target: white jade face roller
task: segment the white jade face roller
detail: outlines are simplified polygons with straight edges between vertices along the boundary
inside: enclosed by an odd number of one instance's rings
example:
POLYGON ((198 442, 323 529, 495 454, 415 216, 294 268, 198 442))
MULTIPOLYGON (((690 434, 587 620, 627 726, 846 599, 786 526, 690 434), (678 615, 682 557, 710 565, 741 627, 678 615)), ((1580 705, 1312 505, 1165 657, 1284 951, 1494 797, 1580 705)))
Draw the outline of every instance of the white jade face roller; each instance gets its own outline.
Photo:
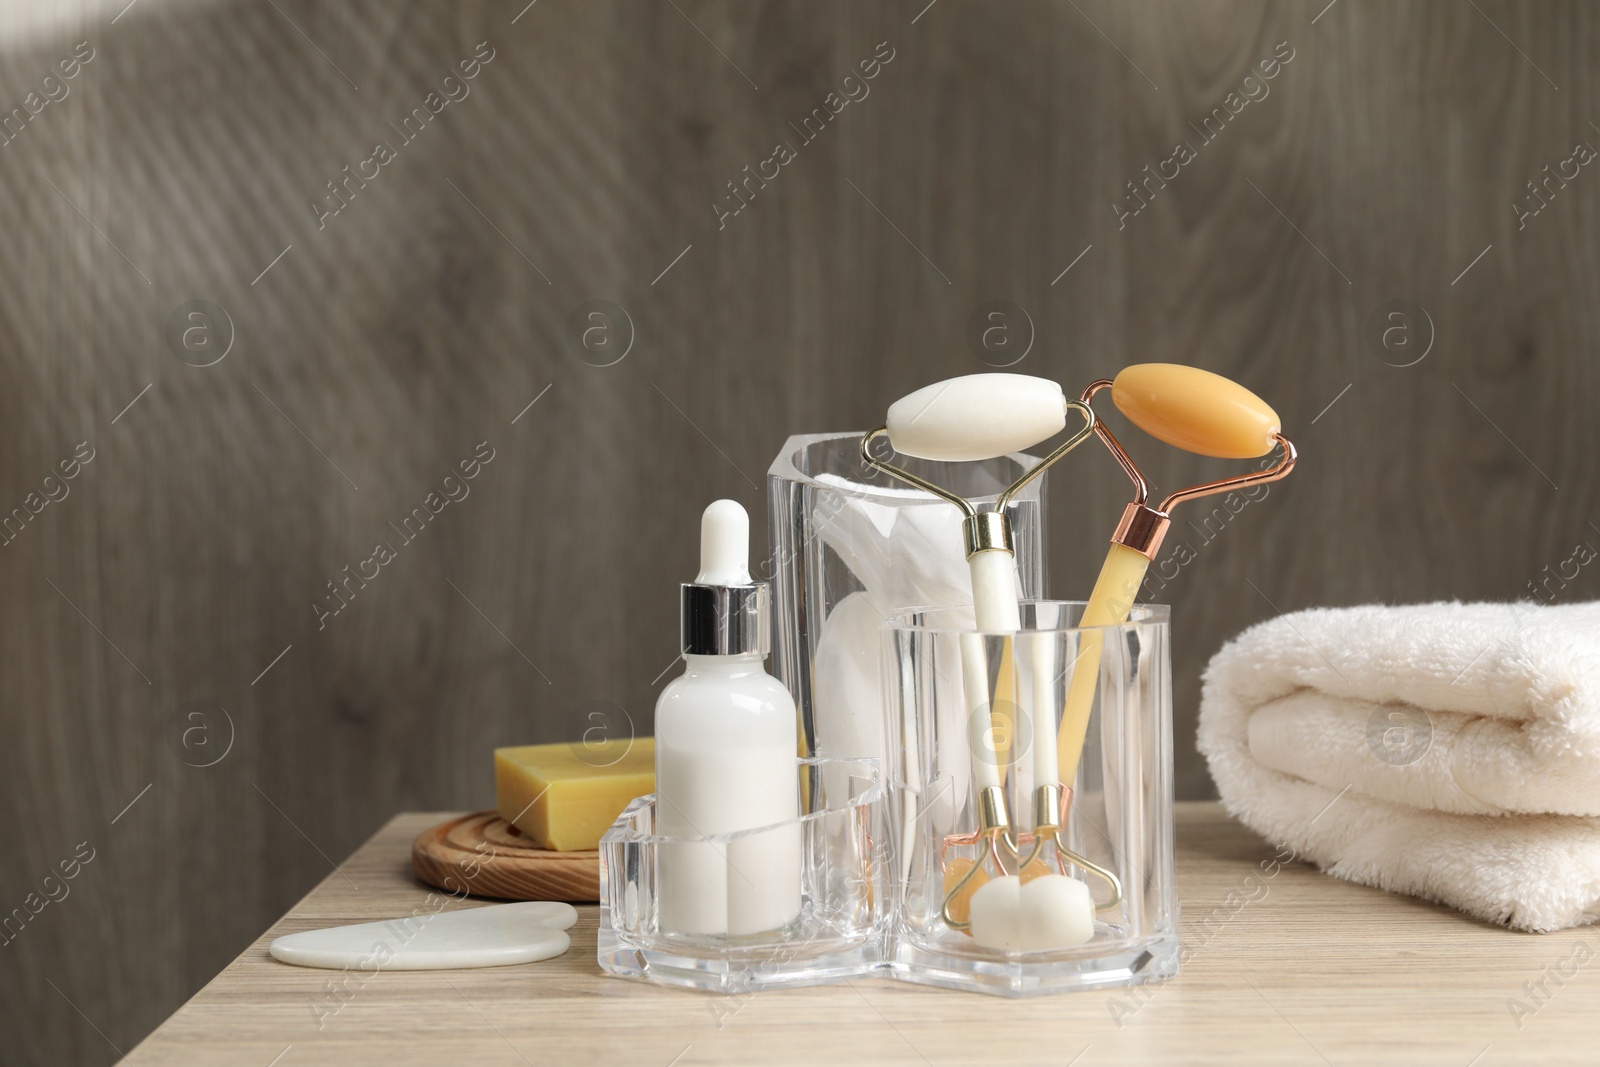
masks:
MULTIPOLYGON (((944 846, 977 844, 991 855, 1000 874, 991 884, 978 861, 954 861, 948 868, 943 917, 953 929, 969 929, 980 943, 1004 949, 1046 948, 1079 943, 1092 933, 1092 901, 1084 916, 1049 913, 1068 899, 1079 901, 1079 893, 1051 885, 1025 890, 1016 875, 1008 873, 1002 846, 1014 865, 1019 856, 1004 795, 984 634, 1011 634, 1021 629, 1011 528, 1007 510, 1015 494, 1093 433, 1095 418, 1087 403, 1066 398, 1057 382, 1001 372, 955 378, 920 389, 890 406, 886 424, 863 437, 861 452, 866 464, 952 503, 962 510, 966 553, 970 567, 975 613, 975 632, 961 635, 964 687, 975 727, 970 731, 972 775, 977 791, 979 828, 974 834, 949 837, 944 846), (926 459, 961 462, 996 458, 1029 447, 1062 431, 1069 408, 1085 419, 1081 428, 1000 494, 991 510, 979 510, 967 500, 872 455, 872 445, 885 435, 897 452, 926 459)), ((1050 732, 1047 761, 1055 760, 1053 708, 1050 732)))

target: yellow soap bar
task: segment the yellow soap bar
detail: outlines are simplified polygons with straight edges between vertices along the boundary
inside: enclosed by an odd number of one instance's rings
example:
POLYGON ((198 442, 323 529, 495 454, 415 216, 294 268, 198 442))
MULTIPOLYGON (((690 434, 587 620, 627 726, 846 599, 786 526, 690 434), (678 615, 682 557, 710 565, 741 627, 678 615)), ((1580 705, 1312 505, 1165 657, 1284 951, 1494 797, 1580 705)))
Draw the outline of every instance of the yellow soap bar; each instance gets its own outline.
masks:
POLYGON ((1153 363, 1127 367, 1115 377, 1112 388, 1112 402, 1133 424, 1163 442, 1199 454, 1223 458, 1252 458, 1272 451, 1281 422, 1272 408, 1248 389, 1224 377, 1196 367, 1175 364, 1153 363))
POLYGON ((653 737, 497 748, 494 755, 498 814, 541 847, 556 851, 596 850, 601 837, 631 800, 655 790, 653 737))

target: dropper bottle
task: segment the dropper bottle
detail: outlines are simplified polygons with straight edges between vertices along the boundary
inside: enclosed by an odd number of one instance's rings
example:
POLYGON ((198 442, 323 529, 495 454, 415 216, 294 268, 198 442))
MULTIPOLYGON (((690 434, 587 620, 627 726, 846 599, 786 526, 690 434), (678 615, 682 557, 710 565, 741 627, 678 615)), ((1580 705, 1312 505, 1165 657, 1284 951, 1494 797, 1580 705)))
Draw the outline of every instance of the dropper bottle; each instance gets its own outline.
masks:
POLYGON ((685 672, 667 685, 656 706, 655 731, 657 807, 655 832, 661 840, 658 853, 658 927, 666 934, 740 936, 778 930, 799 918, 801 887, 801 841, 799 819, 796 707, 787 689, 764 669, 770 642, 767 586, 749 575, 749 518, 741 504, 724 498, 709 505, 702 519, 701 570, 694 582, 682 585, 682 646, 685 672), (709 837, 758 830, 730 839, 704 840, 709 837))

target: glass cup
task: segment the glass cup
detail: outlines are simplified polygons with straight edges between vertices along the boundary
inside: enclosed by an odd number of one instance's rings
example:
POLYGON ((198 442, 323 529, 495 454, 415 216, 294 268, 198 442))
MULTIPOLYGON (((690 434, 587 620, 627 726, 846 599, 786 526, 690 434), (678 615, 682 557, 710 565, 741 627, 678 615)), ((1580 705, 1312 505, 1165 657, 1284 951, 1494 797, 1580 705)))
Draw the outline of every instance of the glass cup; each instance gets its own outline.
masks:
MULTIPOLYGON (((970 577, 964 555, 961 512, 954 506, 861 463, 859 432, 791 436, 768 470, 768 491, 772 557, 758 578, 770 579, 774 593, 774 672, 795 696, 805 752, 826 757, 889 759, 879 630, 887 618, 913 608, 971 603, 970 577)), ((907 469, 975 503, 988 503, 1036 462, 1032 456, 1018 454, 981 462, 955 463, 896 458, 907 469)), ((1041 597, 1045 587, 1044 476, 1020 491, 1010 509, 1022 597, 1041 597)))
POLYGON ((1124 625, 1076 629, 1083 603, 1040 601, 1022 604, 1022 631, 1016 635, 976 634, 970 607, 910 611, 891 620, 887 633, 893 748, 891 815, 896 838, 895 913, 888 957, 892 975, 906 981, 1015 996, 1139 984, 1177 974, 1179 944, 1173 875, 1173 771, 1168 608, 1137 605, 1124 625), (986 704, 971 708, 963 682, 967 669, 984 673, 986 704), (989 781, 1004 803, 979 799, 989 781), (1073 760, 1078 736, 1083 742, 1075 774, 1063 765, 1073 760), (1088 712, 1086 728, 1072 726, 1073 710, 1088 712), (1028 889, 1043 874, 1058 880, 1028 889), (1071 773, 1069 794, 1057 782, 1071 773))

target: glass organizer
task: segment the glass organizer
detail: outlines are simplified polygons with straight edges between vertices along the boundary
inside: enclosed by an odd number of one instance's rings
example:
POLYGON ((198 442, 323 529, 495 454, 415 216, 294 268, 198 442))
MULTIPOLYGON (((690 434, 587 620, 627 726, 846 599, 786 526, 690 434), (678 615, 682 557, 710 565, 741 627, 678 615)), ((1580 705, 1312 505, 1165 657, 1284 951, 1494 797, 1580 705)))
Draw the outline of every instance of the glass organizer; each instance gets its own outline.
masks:
POLYGON ((600 842, 600 919, 597 954, 601 968, 610 974, 723 993, 746 993, 771 988, 813 985, 872 973, 883 966, 887 944, 890 860, 886 794, 877 762, 863 760, 807 759, 799 760, 800 818, 776 826, 680 841, 655 833, 655 796, 640 797, 627 808, 600 842), (677 849, 713 850, 727 861, 726 877, 739 878, 739 857, 757 854, 773 841, 793 841, 801 851, 801 907, 798 919, 780 930, 744 936, 675 934, 661 929, 658 891, 661 856, 677 849))
POLYGON ((902 613, 882 630, 892 764, 882 772, 876 760, 814 758, 798 760, 802 817, 771 827, 703 838, 669 839, 656 833, 654 796, 634 801, 601 840, 599 963, 613 975, 726 993, 820 984, 880 973, 904 981, 1013 997, 1130 985, 1170 978, 1178 971, 1177 905, 1173 879, 1172 751, 1168 613, 1165 606, 1136 606, 1123 626, 1076 628, 1082 603, 1025 601, 1019 634, 977 634, 968 607, 902 613), (801 851, 799 918, 782 929, 750 936, 681 935, 662 931, 658 898, 660 857, 686 845, 727 857, 727 878, 760 839, 793 840, 801 851), (1022 887, 1044 873, 1079 882, 1079 940, 1066 947, 993 949, 971 936, 977 924, 945 899, 959 872, 981 858, 985 880, 1017 873, 1022 887), (1011 835, 984 846, 973 838, 982 821, 971 756, 975 748, 989 759, 1011 817, 1011 835), (1055 745, 1058 776, 1077 757, 1070 798, 1037 806, 1038 773, 1051 773, 1034 752, 1043 716, 1083 747, 1055 745), (978 664, 986 675, 987 702, 969 711, 962 672, 978 664), (1071 709, 1086 712, 1086 729, 1070 729, 1071 709), (1041 833, 1038 820, 1054 815, 1060 832, 1041 833))
POLYGON ((1168 613, 1165 606, 1136 606, 1125 625, 1076 629, 1082 603, 1036 602, 1022 604, 1023 633, 1013 635, 974 634, 971 608, 912 612, 894 619, 886 636, 892 668, 890 700, 898 763, 890 772, 898 850, 889 967, 900 980, 1014 996, 1138 984, 1173 976, 1178 966, 1177 914, 1172 873, 1172 757, 1168 613), (975 861, 983 862, 979 881, 1003 873, 1022 874, 1022 886, 1041 873, 1064 873, 1086 884, 1098 905, 1089 941, 1070 947, 1025 951, 984 947, 964 928, 964 905, 946 909, 947 895, 962 873, 975 861), (1085 861, 1052 868, 1057 838, 1033 834, 1037 788, 1034 722, 1061 720, 1076 679, 1091 698, 1084 743, 1059 842, 1085 861), (973 842, 980 816, 972 756, 991 760, 1011 814, 1012 837, 973 842), (963 671, 976 663, 986 668, 992 704, 972 709, 964 696, 963 671), (1045 841, 1041 858, 1022 869, 1036 839, 1045 841), (1116 888, 1090 866, 1115 875, 1116 888))

